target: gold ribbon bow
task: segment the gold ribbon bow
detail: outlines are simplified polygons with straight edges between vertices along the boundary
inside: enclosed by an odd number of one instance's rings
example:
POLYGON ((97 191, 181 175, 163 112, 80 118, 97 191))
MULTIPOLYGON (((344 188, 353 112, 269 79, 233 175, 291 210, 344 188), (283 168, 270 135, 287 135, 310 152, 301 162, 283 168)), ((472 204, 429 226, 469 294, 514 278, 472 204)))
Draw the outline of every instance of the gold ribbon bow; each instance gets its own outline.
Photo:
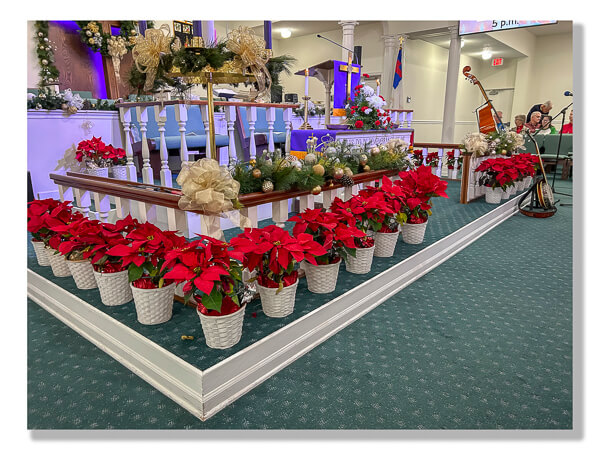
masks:
POLYGON ((249 69, 255 77, 259 87, 257 97, 262 97, 266 94, 270 93, 271 82, 272 83, 270 74, 266 66, 266 64, 270 58, 270 52, 265 47, 265 42, 263 38, 256 36, 252 30, 247 27, 240 26, 228 33, 228 39, 226 47, 240 57, 244 67, 249 69))
POLYGON ((233 213, 233 209, 239 207, 238 195, 240 187, 239 181, 234 180, 230 172, 216 161, 211 159, 204 158, 183 167, 176 181, 181 187, 182 195, 178 203, 180 210, 199 211, 205 215, 216 215, 227 218, 242 229, 251 226, 251 222, 247 217, 233 213))
POLYGON ((158 29, 147 29, 144 36, 139 35, 136 40, 136 44, 132 50, 132 55, 137 68, 142 73, 147 74, 144 86, 144 91, 149 91, 152 89, 159 64, 162 56, 178 50, 182 47, 178 37, 171 43, 170 29, 168 25, 164 24, 158 29))

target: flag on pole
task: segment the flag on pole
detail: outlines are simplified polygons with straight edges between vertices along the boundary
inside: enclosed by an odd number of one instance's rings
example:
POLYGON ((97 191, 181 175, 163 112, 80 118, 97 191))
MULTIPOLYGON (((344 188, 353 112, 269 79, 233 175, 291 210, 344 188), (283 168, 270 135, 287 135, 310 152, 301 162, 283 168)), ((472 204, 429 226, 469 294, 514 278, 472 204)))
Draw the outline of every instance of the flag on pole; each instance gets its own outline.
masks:
POLYGON ((393 82, 393 88, 396 89, 402 79, 402 47, 400 47, 396 64, 395 70, 395 74, 393 82))

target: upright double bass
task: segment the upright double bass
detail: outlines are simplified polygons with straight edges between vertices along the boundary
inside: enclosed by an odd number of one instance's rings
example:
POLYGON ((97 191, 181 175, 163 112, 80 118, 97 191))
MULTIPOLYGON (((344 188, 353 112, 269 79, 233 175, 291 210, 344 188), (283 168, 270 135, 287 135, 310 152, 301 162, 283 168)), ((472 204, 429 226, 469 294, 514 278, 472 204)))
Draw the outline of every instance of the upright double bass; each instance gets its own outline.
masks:
POLYGON ((470 73, 471 67, 466 65, 463 69, 463 74, 469 81, 478 86, 485 100, 484 104, 476 110, 479 127, 480 132, 484 134, 497 131, 497 126, 493 115, 496 115, 496 111, 486 93, 483 87, 477 78, 470 73))

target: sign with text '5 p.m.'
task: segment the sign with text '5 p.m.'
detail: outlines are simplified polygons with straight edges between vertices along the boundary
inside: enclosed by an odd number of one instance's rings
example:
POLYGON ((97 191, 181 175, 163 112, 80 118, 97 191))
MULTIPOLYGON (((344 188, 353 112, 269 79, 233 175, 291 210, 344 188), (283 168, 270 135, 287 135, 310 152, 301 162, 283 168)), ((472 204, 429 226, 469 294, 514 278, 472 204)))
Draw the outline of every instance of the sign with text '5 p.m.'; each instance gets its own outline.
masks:
POLYGON ((518 28, 529 27, 542 25, 557 24, 557 20, 498 20, 474 21, 463 21, 461 20, 459 24, 459 35, 463 35, 496 31, 518 28))

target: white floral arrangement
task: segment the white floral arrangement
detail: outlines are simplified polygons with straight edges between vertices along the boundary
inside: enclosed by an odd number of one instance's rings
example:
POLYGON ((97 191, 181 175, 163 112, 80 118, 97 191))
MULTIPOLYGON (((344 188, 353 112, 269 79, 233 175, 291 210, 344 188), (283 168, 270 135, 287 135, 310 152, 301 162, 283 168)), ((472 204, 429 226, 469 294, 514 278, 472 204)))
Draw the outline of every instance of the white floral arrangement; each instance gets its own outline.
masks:
POLYGON ((474 133, 470 133, 465 136, 462 143, 463 143, 465 151, 474 155, 475 156, 483 156, 487 153, 488 149, 488 142, 487 137, 484 133, 475 132, 474 133))

